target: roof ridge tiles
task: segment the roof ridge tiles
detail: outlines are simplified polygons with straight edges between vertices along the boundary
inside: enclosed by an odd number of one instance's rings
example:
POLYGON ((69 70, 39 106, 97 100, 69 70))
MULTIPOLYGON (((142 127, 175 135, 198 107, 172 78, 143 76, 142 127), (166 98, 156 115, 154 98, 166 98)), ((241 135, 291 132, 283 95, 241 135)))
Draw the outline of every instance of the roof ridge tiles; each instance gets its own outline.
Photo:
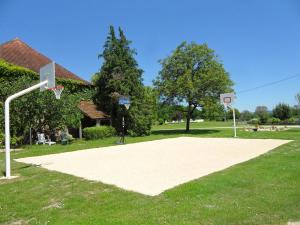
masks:
MULTIPOLYGON (((3 59, 8 62, 13 64, 27 68, 34 71, 38 73, 40 68, 48 63, 52 61, 50 58, 39 52, 23 41, 19 38, 15 38, 0 45, 0 59, 3 59)), ((90 85, 90 82, 86 81, 64 67, 57 63, 56 64, 56 73, 57 77, 67 79, 76 80, 82 82, 83 84, 90 85)))

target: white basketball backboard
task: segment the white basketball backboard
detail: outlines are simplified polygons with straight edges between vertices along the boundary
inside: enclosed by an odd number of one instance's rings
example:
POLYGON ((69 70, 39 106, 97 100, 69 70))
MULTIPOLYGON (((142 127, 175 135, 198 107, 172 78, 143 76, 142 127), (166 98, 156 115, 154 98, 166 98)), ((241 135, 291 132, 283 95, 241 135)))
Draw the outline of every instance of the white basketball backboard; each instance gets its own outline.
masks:
POLYGON ((124 105, 130 103, 130 98, 129 97, 121 96, 119 99, 119 103, 120 105, 124 105))
POLYGON ((125 96, 121 96, 119 99, 119 103, 120 105, 124 105, 128 110, 129 107, 131 102, 130 101, 130 97, 125 96))
POLYGON ((235 94, 233 93, 225 93, 220 95, 220 100, 223 105, 228 106, 233 104, 235 99, 235 94))
POLYGON ((40 88, 40 91, 42 91, 46 90, 50 88, 54 88, 55 86, 55 62, 52 62, 46 65, 41 68, 40 69, 40 82, 47 80, 48 80, 48 84, 40 88))

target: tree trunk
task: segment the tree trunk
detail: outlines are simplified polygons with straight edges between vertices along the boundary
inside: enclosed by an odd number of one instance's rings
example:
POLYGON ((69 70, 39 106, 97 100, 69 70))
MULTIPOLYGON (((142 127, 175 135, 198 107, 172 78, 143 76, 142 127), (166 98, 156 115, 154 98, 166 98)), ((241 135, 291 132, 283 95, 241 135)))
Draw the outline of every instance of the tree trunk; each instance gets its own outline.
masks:
POLYGON ((191 111, 191 103, 189 103, 188 108, 186 122, 186 132, 189 132, 190 130, 190 125, 191 111))

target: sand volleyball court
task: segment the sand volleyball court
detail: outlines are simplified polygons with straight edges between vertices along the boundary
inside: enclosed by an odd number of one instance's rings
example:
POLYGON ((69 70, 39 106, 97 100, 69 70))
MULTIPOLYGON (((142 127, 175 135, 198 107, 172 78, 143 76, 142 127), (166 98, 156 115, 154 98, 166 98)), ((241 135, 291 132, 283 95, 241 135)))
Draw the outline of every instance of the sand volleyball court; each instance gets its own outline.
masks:
POLYGON ((180 137, 138 143, 98 148, 55 154, 17 159, 16 161, 30 164, 39 165, 47 169, 64 173, 95 181, 99 181, 108 184, 147 195, 154 196, 159 194, 166 190, 217 171, 219 171, 234 165, 252 159, 290 141, 284 140, 262 139, 207 138, 180 137))

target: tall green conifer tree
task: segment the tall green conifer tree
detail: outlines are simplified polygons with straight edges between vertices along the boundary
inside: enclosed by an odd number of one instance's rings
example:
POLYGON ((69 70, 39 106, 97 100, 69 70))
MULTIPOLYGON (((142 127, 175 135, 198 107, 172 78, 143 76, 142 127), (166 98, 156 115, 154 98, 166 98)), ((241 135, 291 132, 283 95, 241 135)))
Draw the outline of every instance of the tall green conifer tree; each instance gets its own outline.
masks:
POLYGON ((95 74, 94 80, 97 90, 94 100, 99 107, 111 115, 112 119, 112 125, 119 131, 121 131, 121 120, 123 115, 125 116, 126 126, 126 130, 132 135, 144 135, 150 133, 151 123, 151 106, 148 105, 147 98, 144 98, 145 90, 142 81, 142 76, 143 70, 139 68, 138 64, 134 57, 136 54, 135 50, 131 49, 130 46, 131 42, 125 37, 123 30, 119 27, 119 37, 116 37, 114 27, 110 25, 110 30, 106 41, 104 45, 103 53, 98 56, 103 58, 103 63, 99 72, 95 74), (128 111, 123 107, 118 105, 118 95, 130 96, 131 100, 131 105, 128 111))

